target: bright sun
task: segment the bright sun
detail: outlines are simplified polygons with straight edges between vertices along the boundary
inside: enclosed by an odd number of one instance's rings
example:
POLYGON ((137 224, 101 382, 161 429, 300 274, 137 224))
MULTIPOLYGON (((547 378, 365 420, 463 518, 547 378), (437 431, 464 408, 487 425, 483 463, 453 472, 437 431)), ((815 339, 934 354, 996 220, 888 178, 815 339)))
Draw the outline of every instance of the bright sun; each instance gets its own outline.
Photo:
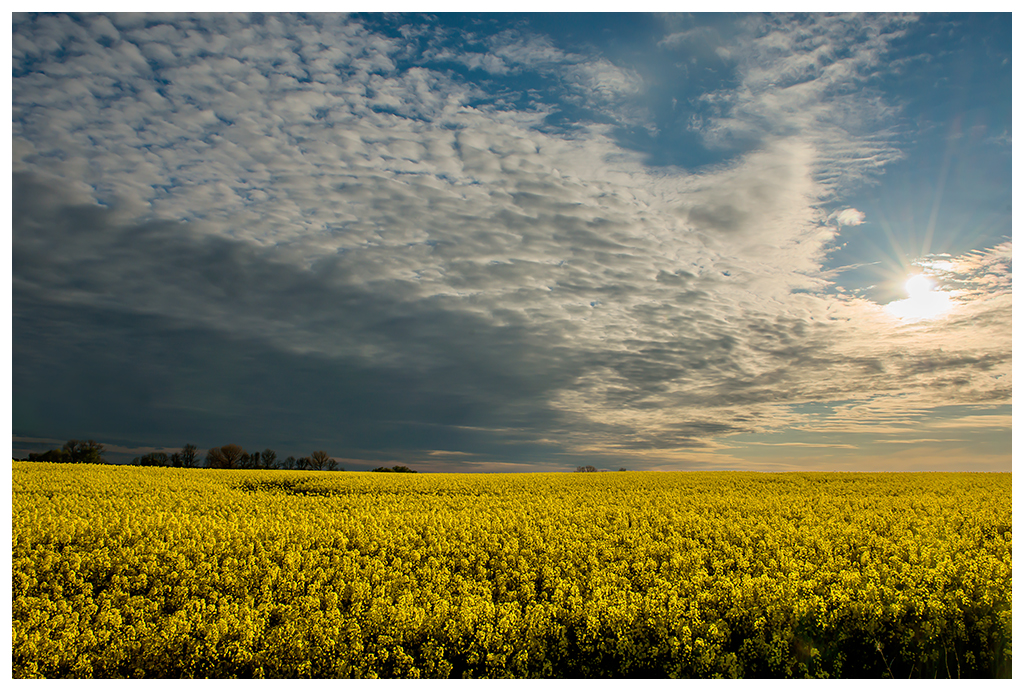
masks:
POLYGON ((949 295, 943 291, 934 290, 934 282, 923 274, 916 274, 908 279, 905 285, 909 298, 888 303, 885 308, 888 313, 901 319, 910 320, 932 319, 941 315, 948 311, 952 306, 949 295))

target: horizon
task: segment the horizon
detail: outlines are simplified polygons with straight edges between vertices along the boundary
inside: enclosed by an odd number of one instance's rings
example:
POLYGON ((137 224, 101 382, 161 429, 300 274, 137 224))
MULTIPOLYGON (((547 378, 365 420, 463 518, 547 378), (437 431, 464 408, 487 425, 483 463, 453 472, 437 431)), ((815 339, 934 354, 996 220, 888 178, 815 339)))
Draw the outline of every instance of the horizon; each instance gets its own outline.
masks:
MULTIPOLYGON (((772 470, 755 469, 735 470, 696 470, 692 469, 676 470, 641 470, 598 468, 592 471, 582 471, 578 469, 547 470, 483 471, 417 470, 413 467, 411 472, 389 473, 394 476, 452 474, 450 475, 513 475, 536 474, 570 474, 591 475, 609 473, 616 474, 621 472, 634 473, 682 473, 705 474, 729 474, 758 473, 782 475, 787 474, 822 474, 826 473, 845 474, 899 474, 903 475, 918 474, 1012 474, 1012 470, 968 470, 958 471, 936 470, 772 470)), ((350 468, 339 465, 336 470, 303 468, 285 468, 278 466, 269 469, 251 468, 211 468, 203 461, 191 467, 133 465, 129 462, 114 462, 108 461, 99 465, 122 468, 133 468, 163 470, 213 470, 227 472, 301 472, 337 474, 342 473, 373 473, 381 472, 370 468, 350 468)), ((25 458, 14 458, 13 462, 20 463, 28 462, 53 463, 44 461, 35 461, 25 458)), ((56 463, 56 465, 68 465, 74 467, 79 464, 67 463, 56 463)))
POLYGON ((405 465, 422 473, 566 472, 585 464, 616 471, 857 472, 1012 472, 1011 14, 572 14, 572 22, 550 14, 14 14, 12 25, 12 452, 16 459, 84 438, 104 444, 108 460, 232 444, 298 458, 321 448, 346 468, 405 465))

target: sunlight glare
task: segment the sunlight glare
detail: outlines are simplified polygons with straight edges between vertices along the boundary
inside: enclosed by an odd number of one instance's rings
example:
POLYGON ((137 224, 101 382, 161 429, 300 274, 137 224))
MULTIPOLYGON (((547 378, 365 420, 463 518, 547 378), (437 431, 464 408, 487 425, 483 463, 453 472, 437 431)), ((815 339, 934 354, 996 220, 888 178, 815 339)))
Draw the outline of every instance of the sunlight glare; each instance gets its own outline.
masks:
POLYGON ((890 302, 885 308, 888 313, 900 319, 911 320, 931 319, 940 316, 949 310, 952 306, 949 295, 944 292, 934 289, 934 282, 924 274, 916 274, 908 279, 905 286, 909 299, 890 302))

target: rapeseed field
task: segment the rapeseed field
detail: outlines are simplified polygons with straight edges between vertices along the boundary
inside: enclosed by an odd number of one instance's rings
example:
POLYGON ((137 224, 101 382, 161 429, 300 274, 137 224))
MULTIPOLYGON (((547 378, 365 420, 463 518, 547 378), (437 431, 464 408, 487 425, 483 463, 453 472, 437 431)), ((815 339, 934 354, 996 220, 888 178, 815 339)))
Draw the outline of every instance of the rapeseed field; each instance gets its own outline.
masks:
POLYGON ((346 473, 149 468, 16 462, 13 466, 12 595, 13 677, 514 677, 1009 677, 1011 665, 1011 476, 1007 474, 892 474, 612 473, 495 475, 346 473))

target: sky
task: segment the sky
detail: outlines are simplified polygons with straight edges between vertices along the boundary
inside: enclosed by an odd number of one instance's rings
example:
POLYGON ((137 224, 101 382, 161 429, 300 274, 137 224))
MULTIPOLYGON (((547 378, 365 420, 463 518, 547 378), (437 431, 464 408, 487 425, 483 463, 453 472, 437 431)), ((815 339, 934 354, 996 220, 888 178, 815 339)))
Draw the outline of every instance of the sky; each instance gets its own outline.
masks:
POLYGON ((609 470, 1011 471, 1011 22, 1008 14, 836 15, 697 14, 447 14, 111 14, 14 14, 12 31, 12 443, 15 458, 78 438, 100 441, 112 461, 193 444, 203 450, 229 443, 295 457, 324 449, 350 471, 402 463, 420 471, 477 472, 561 471, 587 465, 609 470))

